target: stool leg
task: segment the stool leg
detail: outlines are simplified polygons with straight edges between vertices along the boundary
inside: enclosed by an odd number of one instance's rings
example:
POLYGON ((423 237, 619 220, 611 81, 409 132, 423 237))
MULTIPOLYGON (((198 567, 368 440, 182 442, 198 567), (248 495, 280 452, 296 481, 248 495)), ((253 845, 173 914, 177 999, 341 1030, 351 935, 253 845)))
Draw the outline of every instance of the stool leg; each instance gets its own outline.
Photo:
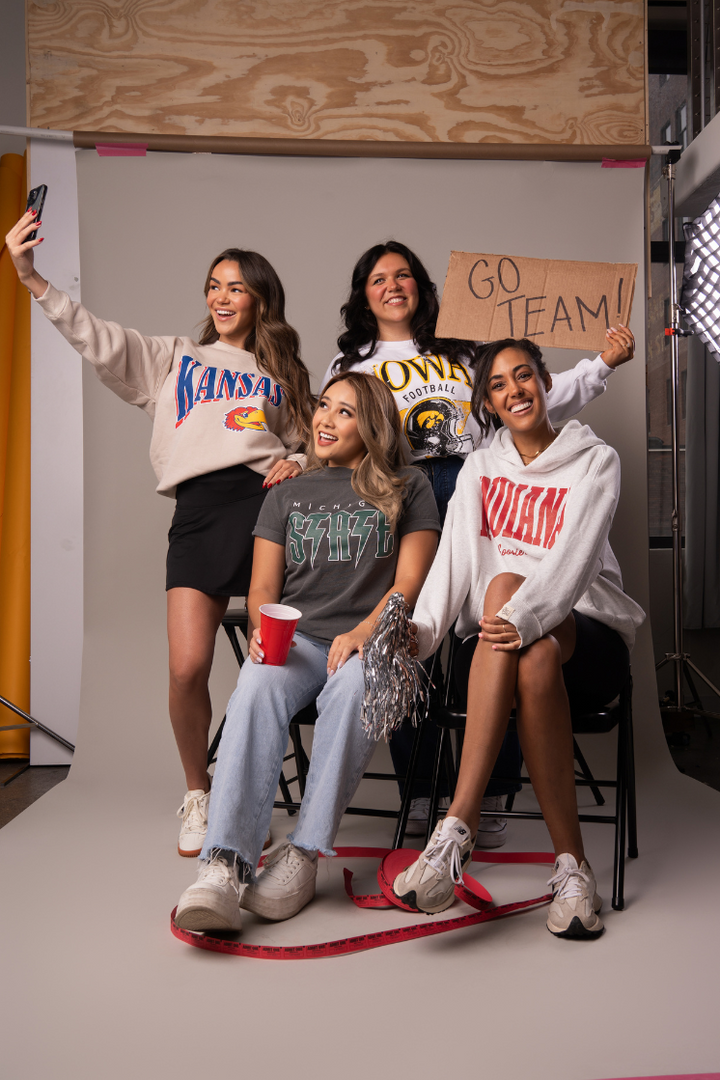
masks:
POLYGON ((403 789, 403 795, 397 821, 395 833, 393 840, 393 850, 402 847, 409 813, 420 745, 425 733, 428 711, 426 708, 416 728, 403 789))
POLYGON ((244 658, 240 646, 237 636, 236 629, 234 626, 228 626, 223 624, 239 667, 241 668, 244 662, 244 658))
POLYGON ((628 694, 628 706, 626 736, 626 761, 628 816, 628 857, 633 858, 638 858, 637 831, 637 819, 635 773, 634 740, 631 699, 628 694))
POLYGON ((625 759, 627 742, 625 730, 626 724, 625 716, 621 716, 618 728, 617 769, 617 779, 615 815, 616 816, 612 909, 616 910, 624 910, 624 887, 625 849, 627 830, 627 804, 626 763, 625 759))
POLYGON ((217 752, 221 739, 226 719, 225 715, 211 743, 208 753, 207 766, 211 765, 215 760, 217 752))
POLYGON ((304 796, 309 762, 303 747, 301 738, 299 725, 291 723, 289 729, 290 737, 293 745, 297 774, 298 784, 300 792, 300 800, 304 796))
MULTIPOLYGON (((576 740, 573 738, 574 757, 578 764, 583 778, 589 781, 593 781, 594 777, 589 768, 584 757, 581 752, 576 740)), ((601 806, 605 804, 605 799, 598 787, 591 783, 590 787, 597 805, 601 806)))

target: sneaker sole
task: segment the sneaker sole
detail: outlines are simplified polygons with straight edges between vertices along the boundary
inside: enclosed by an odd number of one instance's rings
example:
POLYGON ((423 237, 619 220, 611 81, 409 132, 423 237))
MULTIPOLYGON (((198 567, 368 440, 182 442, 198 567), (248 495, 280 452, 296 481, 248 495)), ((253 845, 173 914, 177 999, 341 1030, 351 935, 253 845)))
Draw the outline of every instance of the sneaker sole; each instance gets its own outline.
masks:
POLYGON ((589 939, 598 938, 604 931, 604 927, 600 919, 597 919, 598 927, 594 929, 587 928, 578 916, 574 916, 568 927, 564 929, 553 927, 548 920, 547 925, 547 929, 556 937, 571 939, 589 939))
POLYGON ((176 914, 175 923, 179 928, 195 932, 220 931, 232 931, 237 932, 241 930, 241 920, 239 914, 236 920, 226 917, 211 909, 199 905, 195 907, 190 907, 184 910, 180 915, 176 914))
POLYGON ((198 857, 200 854, 203 846, 193 850, 184 850, 178 845, 177 849, 178 853, 181 857, 194 858, 198 857))
POLYGON ((240 906, 244 909, 271 921, 283 921, 296 915, 309 903, 314 899, 316 891, 314 881, 311 889, 307 888, 301 892, 280 898, 266 897, 251 890, 252 886, 247 886, 240 897, 240 906))

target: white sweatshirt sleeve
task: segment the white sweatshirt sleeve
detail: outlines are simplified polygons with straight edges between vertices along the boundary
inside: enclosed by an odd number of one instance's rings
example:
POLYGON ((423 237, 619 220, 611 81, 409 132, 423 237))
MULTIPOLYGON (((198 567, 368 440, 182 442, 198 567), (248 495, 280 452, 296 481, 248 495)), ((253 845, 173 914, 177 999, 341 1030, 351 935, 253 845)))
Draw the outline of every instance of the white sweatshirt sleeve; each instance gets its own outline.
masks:
POLYGON ((620 464, 617 452, 603 444, 597 451, 597 461, 578 484, 572 487, 566 508, 564 524, 553 547, 526 577, 522 585, 497 615, 516 626, 523 647, 540 638, 565 618, 602 570, 602 555, 606 545, 620 491, 620 464))
POLYGON ((548 396, 548 414, 552 423, 568 419, 580 412, 587 404, 606 391, 606 379, 615 372, 598 357, 593 360, 583 359, 570 370, 552 375, 552 386, 548 396))
POLYGON ((454 623, 470 592, 472 577, 472 564, 468 554, 467 520, 463 520, 463 499, 460 483, 464 475, 462 471, 458 478, 458 489, 450 500, 437 552, 416 604, 412 618, 418 628, 419 659, 424 659, 431 655, 440 645, 450 627, 454 623))
POLYGON ((49 285, 45 293, 37 301, 47 317, 74 349, 92 364, 100 380, 125 401, 152 412, 160 390, 172 363, 174 338, 146 337, 131 329, 125 329, 116 323, 104 321, 94 316, 80 304, 71 300, 69 296, 49 285))

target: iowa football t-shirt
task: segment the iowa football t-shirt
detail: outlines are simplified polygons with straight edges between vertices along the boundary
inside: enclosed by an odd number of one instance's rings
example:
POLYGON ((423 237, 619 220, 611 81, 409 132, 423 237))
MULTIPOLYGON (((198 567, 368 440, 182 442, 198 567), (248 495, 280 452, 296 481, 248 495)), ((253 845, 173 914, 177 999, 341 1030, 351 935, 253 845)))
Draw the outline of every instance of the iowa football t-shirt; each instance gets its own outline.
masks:
POLYGON ((411 467, 401 470, 406 479, 402 514, 392 532, 384 513, 356 494, 351 485, 352 469, 338 467, 326 467, 295 478, 271 489, 262 506, 254 535, 284 546, 286 555, 286 568, 282 602, 298 608, 303 614, 297 629, 312 637, 329 644, 338 634, 347 632, 368 616, 394 582, 401 536, 412 532, 429 529, 440 532, 438 513, 430 484, 422 470, 411 467))

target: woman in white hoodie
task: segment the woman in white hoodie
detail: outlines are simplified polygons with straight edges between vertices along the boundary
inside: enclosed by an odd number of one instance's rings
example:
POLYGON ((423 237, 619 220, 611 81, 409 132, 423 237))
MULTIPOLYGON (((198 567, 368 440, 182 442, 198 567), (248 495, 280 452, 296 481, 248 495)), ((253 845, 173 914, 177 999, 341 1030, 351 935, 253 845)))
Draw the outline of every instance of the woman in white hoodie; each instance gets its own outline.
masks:
MULTIPOLYGON (((414 612, 421 659, 433 653, 454 621, 464 642, 458 660, 469 669, 467 723, 456 792, 444 821, 439 822, 425 851, 393 884, 396 895, 411 906, 429 913, 443 910, 453 902, 455 884, 471 856, 480 817, 482 798, 515 701, 518 731, 526 764, 557 855, 547 927, 559 937, 596 937, 603 931, 595 879, 585 858, 577 811, 568 692, 588 705, 603 706, 616 696, 627 676, 635 631, 645 614, 623 591, 620 570, 607 540, 620 491, 620 465, 617 453, 575 420, 556 433, 548 419, 547 396, 551 382, 537 344, 509 339, 488 345, 478 357, 472 405, 473 417, 487 430, 492 419, 502 424, 491 445, 470 455, 462 469, 435 560, 414 612)), ((623 327, 611 335, 632 349, 632 334, 623 327)))

